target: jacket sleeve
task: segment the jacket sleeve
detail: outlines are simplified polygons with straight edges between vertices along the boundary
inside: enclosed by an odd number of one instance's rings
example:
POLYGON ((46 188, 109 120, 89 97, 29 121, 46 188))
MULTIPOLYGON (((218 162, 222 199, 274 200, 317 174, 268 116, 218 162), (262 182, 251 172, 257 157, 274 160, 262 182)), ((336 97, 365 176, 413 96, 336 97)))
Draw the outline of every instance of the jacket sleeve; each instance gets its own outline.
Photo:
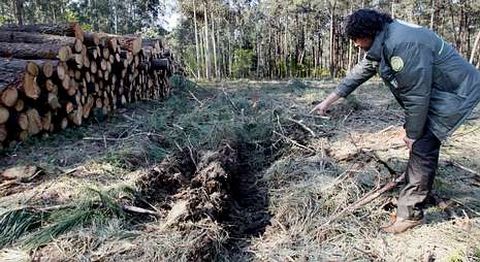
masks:
POLYGON ((433 61, 433 51, 419 43, 403 43, 398 45, 393 49, 392 56, 390 56, 390 64, 393 59, 403 61, 399 64, 403 65, 401 69, 398 69, 399 65, 392 65, 392 69, 397 68, 395 75, 395 79, 398 83, 397 90, 399 96, 403 103, 405 112, 405 128, 407 136, 412 139, 417 139, 422 136, 428 114, 431 91, 432 87, 433 61))
POLYGON ((365 57, 355 66, 352 70, 340 83, 337 87, 335 91, 336 94, 342 97, 346 97, 347 96, 363 83, 372 77, 377 71, 378 66, 378 62, 376 62, 365 57))

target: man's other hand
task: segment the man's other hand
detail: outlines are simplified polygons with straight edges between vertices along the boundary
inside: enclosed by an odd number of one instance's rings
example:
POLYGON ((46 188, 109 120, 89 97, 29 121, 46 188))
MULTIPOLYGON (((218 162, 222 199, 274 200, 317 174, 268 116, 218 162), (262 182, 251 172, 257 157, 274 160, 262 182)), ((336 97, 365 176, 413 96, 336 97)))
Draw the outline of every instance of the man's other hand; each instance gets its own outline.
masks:
POLYGON ((312 113, 316 113, 320 115, 325 116, 329 107, 329 105, 323 101, 315 106, 309 113, 312 114, 312 113))

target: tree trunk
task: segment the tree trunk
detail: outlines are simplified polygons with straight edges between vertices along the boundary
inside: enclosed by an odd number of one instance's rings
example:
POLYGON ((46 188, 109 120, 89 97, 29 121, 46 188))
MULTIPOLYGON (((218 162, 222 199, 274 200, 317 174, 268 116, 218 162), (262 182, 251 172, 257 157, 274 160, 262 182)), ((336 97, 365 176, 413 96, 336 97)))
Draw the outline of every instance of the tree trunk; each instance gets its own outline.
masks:
POLYGON ((206 78, 209 79, 210 79, 210 51, 208 41, 209 36, 208 33, 208 17, 206 5, 205 3, 204 8, 204 13, 205 31, 204 43, 205 45, 205 68, 206 78))
POLYGON ((213 12, 212 12, 211 16, 212 30, 211 34, 213 51, 214 66, 215 76, 216 78, 220 78, 219 77, 217 62, 217 53, 216 48, 215 33, 216 35, 215 26, 213 12))
POLYGON ((79 39, 72 37, 68 37, 42 34, 26 32, 1 31, 0 31, 0 42, 13 43, 20 43, 43 44, 48 44, 60 46, 64 45, 65 46, 69 46, 73 51, 77 52, 81 52, 83 47, 83 43, 79 39))
POLYGON ((436 12, 436 0, 431 0, 431 9, 430 26, 430 30, 434 31, 435 29, 435 22, 436 16, 435 18, 436 12))
POLYGON ((36 44, 14 43, 2 43, 0 46, 0 57, 9 57, 24 59, 57 59, 57 58, 61 61, 67 61, 72 56, 72 51, 70 47, 56 44, 36 44))
POLYGON ((66 36, 76 37, 82 41, 84 40, 84 33, 82 29, 79 24, 75 22, 70 23, 56 24, 43 24, 21 25, 8 24, 6 25, 0 26, 0 30, 9 31, 32 32, 47 34, 66 36))
MULTIPOLYGON (((476 53, 480 43, 480 31, 479 31, 476 36, 474 44, 471 51, 469 62, 473 64, 476 53)), ((480 62, 480 59, 479 60, 480 62)))
POLYGON ((196 5, 194 0, 193 3, 193 12, 194 28, 195 40, 196 58, 197 75, 197 79, 201 77, 200 54, 199 46, 198 33, 197 24, 196 9, 196 5))
POLYGON ((336 0, 332 3, 334 4, 330 3, 330 73, 331 77, 335 78, 335 52, 334 47, 335 25, 335 14, 336 0))
POLYGON ((85 32, 84 35, 84 41, 83 41, 86 46, 98 46, 100 43, 100 38, 98 34, 93 32, 85 32))
POLYGON ((18 25, 22 26, 24 21, 23 22, 24 14, 24 0, 17 0, 15 1, 16 7, 16 12, 18 25))
POLYGON ((14 99, 19 97, 12 89, 20 89, 24 92, 26 96, 36 100, 40 95, 40 89, 36 82, 36 76, 26 72, 28 61, 14 59, 10 60, 0 58, 0 91, 2 95, 3 104, 12 106, 16 103, 16 99, 14 99), (8 92, 8 94, 3 94, 3 92, 8 92))
POLYGON ((151 70, 158 70, 171 71, 171 65, 170 60, 166 58, 161 58, 163 59, 152 59, 151 64, 151 70))

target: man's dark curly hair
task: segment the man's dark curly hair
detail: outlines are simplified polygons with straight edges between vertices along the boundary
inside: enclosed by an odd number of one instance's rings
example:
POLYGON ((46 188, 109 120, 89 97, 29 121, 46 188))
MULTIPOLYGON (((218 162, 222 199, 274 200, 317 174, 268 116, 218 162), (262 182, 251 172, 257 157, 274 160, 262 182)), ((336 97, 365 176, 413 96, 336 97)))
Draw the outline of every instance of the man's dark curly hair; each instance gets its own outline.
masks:
POLYGON ((345 33, 347 37, 353 40, 355 39, 369 37, 374 38, 378 32, 382 31, 384 25, 393 21, 390 15, 385 13, 382 13, 372 9, 359 9, 348 16, 345 20, 345 33))

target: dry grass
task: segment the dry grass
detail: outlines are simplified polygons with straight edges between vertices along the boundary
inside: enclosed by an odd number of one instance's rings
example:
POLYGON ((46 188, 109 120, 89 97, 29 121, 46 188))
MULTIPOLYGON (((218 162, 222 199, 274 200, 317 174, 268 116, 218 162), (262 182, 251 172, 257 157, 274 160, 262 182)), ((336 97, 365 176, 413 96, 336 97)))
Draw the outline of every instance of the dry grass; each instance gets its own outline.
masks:
MULTIPOLYGON (((437 206, 427 209, 427 224, 400 235, 387 235, 377 229, 389 219, 389 206, 398 192, 389 192, 357 210, 337 216, 346 207, 403 171, 409 154, 402 145, 401 110, 381 84, 374 82, 360 88, 354 97, 336 104, 328 120, 309 115, 308 111, 334 88, 335 82, 309 81, 279 81, 261 82, 241 80, 223 83, 202 83, 200 88, 180 80, 176 94, 169 101, 137 104, 113 116, 107 121, 68 131, 42 141, 34 140, 3 153, 0 163, 3 168, 23 164, 34 164, 46 170, 40 180, 14 185, 15 190, 0 199, 0 214, 24 205, 38 208, 89 202, 93 216, 64 229, 58 234, 28 248, 27 241, 53 225, 66 221, 77 213, 70 209, 61 213, 50 212, 37 228, 27 228, 0 251, 0 261, 26 261, 33 259, 44 261, 287 261, 421 261, 429 256, 441 261, 477 261, 480 257, 480 177, 471 173, 479 170, 479 119, 474 119, 460 129, 443 147, 438 176, 435 183, 436 193, 455 202, 450 207, 459 216, 453 220, 437 206), (174 203, 188 192, 200 192, 184 181, 201 169, 197 155, 230 147, 238 151, 239 168, 225 169, 236 180, 230 184, 232 203, 223 216, 207 215, 190 210, 196 217, 186 217, 167 227, 168 214, 174 203), (156 216, 134 213, 119 215, 114 210, 125 203, 160 212, 156 216), (249 232, 245 231, 261 219, 268 218, 270 223, 249 232), (92 195, 88 188, 94 188, 107 195, 109 206, 99 194, 92 195), (148 193, 140 185, 146 178, 154 182, 148 193), (167 175, 168 183, 159 183, 157 174, 167 175), (192 162, 188 168, 184 160, 192 162)), ((478 109, 474 117, 480 116, 478 109)))

